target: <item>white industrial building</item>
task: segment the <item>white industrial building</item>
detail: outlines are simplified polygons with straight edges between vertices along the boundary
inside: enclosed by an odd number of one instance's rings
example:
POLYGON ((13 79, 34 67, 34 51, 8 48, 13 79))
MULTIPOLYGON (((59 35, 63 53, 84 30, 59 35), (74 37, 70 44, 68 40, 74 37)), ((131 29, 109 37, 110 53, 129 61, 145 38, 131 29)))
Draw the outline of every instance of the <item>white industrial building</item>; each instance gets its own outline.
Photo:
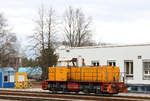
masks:
POLYGON ((140 44, 138 45, 129 45, 111 46, 98 46, 86 47, 68 48, 62 48, 57 50, 57 54, 59 55, 59 59, 70 59, 74 57, 76 58, 81 57, 85 59, 85 61, 86 65, 90 65, 95 63, 99 63, 101 65, 112 65, 119 66, 121 72, 126 72, 126 77, 127 83, 131 86, 131 90, 139 91, 150 92, 150 44, 140 44))

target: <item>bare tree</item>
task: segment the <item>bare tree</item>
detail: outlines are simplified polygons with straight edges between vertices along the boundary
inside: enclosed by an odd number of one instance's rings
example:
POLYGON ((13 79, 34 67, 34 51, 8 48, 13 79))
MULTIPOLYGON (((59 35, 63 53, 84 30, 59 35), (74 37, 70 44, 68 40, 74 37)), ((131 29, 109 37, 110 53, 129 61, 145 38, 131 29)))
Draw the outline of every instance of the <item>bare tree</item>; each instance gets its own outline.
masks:
POLYGON ((42 76, 43 80, 46 79, 47 79, 48 75, 48 67, 49 67, 56 63, 57 56, 56 55, 54 52, 54 45, 53 47, 54 39, 53 41, 56 30, 55 27, 56 26, 55 13, 53 9, 54 8, 50 8, 47 12, 46 10, 43 6, 39 9, 38 14, 39 19, 36 20, 36 26, 37 24, 35 31, 35 32, 31 38, 34 43, 33 47, 32 48, 36 50, 37 50, 38 54, 37 53, 37 58, 36 58, 39 67, 40 66, 42 69, 42 76))
POLYGON ((57 25, 55 12, 53 8, 50 8, 47 13, 46 24, 47 30, 46 34, 47 32, 47 38, 48 38, 47 42, 47 46, 48 48, 52 47, 52 43, 53 44, 56 42, 55 37, 57 30, 56 29, 56 25, 57 25))
POLYGON ((8 21, 4 18, 3 14, 0 13, 0 67, 14 67, 18 64, 16 64, 18 60, 16 55, 18 54, 19 50, 19 48, 17 46, 18 43, 16 42, 18 41, 15 33, 11 33, 6 22, 8 21))
POLYGON ((90 28, 91 23, 91 19, 90 18, 86 18, 84 14, 81 10, 82 9, 73 9, 72 7, 68 7, 70 8, 66 10, 64 16, 64 27, 65 37, 65 41, 63 42, 67 43, 68 46, 72 47, 76 47, 87 46, 91 43, 91 39, 92 35, 91 32, 92 32, 90 28))

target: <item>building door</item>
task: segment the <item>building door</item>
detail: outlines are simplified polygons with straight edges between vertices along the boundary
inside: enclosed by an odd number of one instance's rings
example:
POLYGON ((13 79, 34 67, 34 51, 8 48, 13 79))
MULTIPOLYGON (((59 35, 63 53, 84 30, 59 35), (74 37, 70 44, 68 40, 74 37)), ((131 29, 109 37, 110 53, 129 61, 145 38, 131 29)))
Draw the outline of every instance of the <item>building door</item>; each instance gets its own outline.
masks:
POLYGON ((125 60, 124 63, 125 70, 126 74, 126 78, 129 79, 133 79, 133 61, 131 60, 125 60))

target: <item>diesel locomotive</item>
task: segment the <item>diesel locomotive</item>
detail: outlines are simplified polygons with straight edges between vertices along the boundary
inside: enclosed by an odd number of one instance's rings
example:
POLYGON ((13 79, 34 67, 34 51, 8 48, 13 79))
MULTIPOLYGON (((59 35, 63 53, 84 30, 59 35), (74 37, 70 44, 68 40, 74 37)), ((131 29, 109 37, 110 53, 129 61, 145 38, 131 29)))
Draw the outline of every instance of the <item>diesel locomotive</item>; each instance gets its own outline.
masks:
POLYGON ((56 66, 54 67, 50 67, 49 70, 49 79, 43 82, 42 85, 42 89, 45 90, 49 90, 53 92, 61 91, 64 92, 77 92, 75 93, 82 92, 87 93, 106 94, 104 93, 111 94, 115 94, 128 91, 127 90, 127 86, 125 82, 125 74, 120 72, 120 68, 116 66, 100 66, 99 64, 95 64, 91 66, 86 66, 83 58, 80 66, 79 65, 79 61, 76 59, 78 58, 74 58, 70 60, 60 60, 58 61, 56 66))

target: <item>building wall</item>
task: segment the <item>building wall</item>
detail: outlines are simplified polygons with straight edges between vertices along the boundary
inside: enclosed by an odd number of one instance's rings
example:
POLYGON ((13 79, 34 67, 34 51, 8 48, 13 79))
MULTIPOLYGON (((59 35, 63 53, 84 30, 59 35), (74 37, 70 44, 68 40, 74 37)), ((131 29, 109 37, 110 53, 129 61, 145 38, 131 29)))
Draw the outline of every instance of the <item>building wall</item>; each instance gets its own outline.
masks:
POLYGON ((150 80, 144 80, 143 77, 143 60, 148 59, 150 59, 150 45, 135 45, 131 46, 114 46, 99 48, 101 47, 93 47, 95 48, 89 47, 79 48, 61 49, 57 50, 58 56, 59 54, 59 59, 70 59, 74 57, 76 58, 81 57, 85 59, 86 66, 87 65, 91 65, 91 61, 95 60, 100 62, 100 65, 107 65, 107 61, 110 60, 114 60, 116 61, 116 65, 120 67, 120 71, 123 72, 125 72, 124 61, 127 60, 132 60, 133 62, 133 79, 131 79, 127 80, 127 83, 132 84, 150 84, 150 80), (69 52, 67 51, 65 50, 69 50, 69 52))

